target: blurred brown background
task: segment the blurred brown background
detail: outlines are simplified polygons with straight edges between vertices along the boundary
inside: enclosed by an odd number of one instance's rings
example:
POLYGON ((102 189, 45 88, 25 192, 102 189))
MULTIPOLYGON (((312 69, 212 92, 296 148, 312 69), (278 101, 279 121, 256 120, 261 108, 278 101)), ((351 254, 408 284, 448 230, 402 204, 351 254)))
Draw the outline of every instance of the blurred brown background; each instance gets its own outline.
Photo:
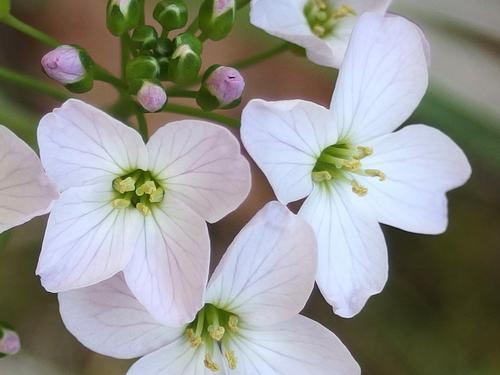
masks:
MULTIPOLYGON (((391 274, 384 293, 371 299, 361 314, 350 320, 337 318, 316 291, 304 313, 332 329, 345 342, 367 375, 409 374, 500 375, 500 250, 500 102, 500 3, 496 0, 451 0, 395 1, 393 10, 418 22, 429 36, 433 50, 433 74, 432 87, 411 121, 433 125, 445 131, 463 147, 470 158, 474 171, 471 181, 464 187, 450 194, 450 226, 446 234, 434 237, 410 234, 384 227, 390 252, 391 274)), ((15 325, 23 340, 23 351, 18 355, 0 361, 0 375, 77 375, 124 374, 130 363, 99 356, 85 349, 64 328, 59 317, 56 296, 44 292, 34 272, 46 218, 41 218, 11 231, 9 245, 0 250, 0 320, 6 320, 15 325)), ((119 42, 105 28, 105 0, 13 0, 14 15, 66 43, 79 44, 87 49, 97 62, 118 73, 119 42)), ((328 105, 334 84, 335 73, 287 53, 243 72, 247 82, 245 101, 257 97, 275 100, 301 98, 328 105)), ((38 94, 27 92, 0 81, 0 123, 7 125, 33 145, 37 120, 59 103, 38 94)), ((247 11, 242 11, 235 31, 223 42, 205 44, 205 65, 216 63, 226 64, 270 47, 280 42, 249 25, 247 11)), ((244 224, 264 203, 274 198, 269 186, 259 171, 254 167, 254 185, 250 197, 239 210, 211 228, 216 264, 221 253, 244 224)), ((46 47, 0 24, 0 64, 45 79, 39 68, 39 59, 47 51, 46 47)), ((111 104, 116 96, 114 90, 105 84, 98 84, 92 92, 82 96, 88 102, 103 107, 111 104)), ((149 124, 155 128, 182 115, 148 115, 149 124)), ((228 113, 238 117, 241 107, 228 113)), ((194 8, 200 2, 192 1, 194 8)))

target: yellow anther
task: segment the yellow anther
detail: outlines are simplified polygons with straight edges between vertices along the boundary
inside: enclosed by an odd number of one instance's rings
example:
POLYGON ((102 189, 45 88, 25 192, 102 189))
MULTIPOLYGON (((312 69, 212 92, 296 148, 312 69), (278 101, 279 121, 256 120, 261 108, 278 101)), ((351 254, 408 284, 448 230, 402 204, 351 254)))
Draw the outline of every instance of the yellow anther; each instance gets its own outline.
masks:
POLYGON ((160 187, 158 187, 150 196, 149 201, 152 203, 158 203, 162 202, 164 196, 164 192, 162 188, 160 187))
POLYGON ((219 365, 214 361, 210 353, 206 353, 205 356, 204 363, 205 367, 214 372, 218 372, 220 369, 219 365))
POLYGON ((112 202, 112 207, 115 208, 126 208, 130 206, 131 205, 131 201, 127 199, 117 198, 119 199, 114 199, 112 202))
POLYGON ((151 195, 156 191, 156 186, 154 182, 152 181, 147 181, 144 183, 135 190, 135 192, 137 196, 143 196, 144 194, 151 195))
POLYGON ((368 192, 368 189, 365 187, 359 184, 356 180, 352 180, 351 183, 352 188, 352 192, 356 194, 361 197, 365 197, 368 192))
POLYGON ((327 9, 327 5, 324 0, 314 0, 315 5, 320 9, 322 10, 327 9))
POLYGON ((358 169, 362 166, 361 165, 360 161, 356 159, 351 159, 353 160, 343 160, 343 167, 349 170, 353 171, 358 169))
POLYGON ((185 333, 188 340, 193 348, 196 348, 200 346, 202 342, 202 340, 200 336, 196 335, 193 329, 189 328, 190 329, 187 329, 185 333))
POLYGON ((136 206, 137 209, 145 216, 147 216, 151 214, 151 210, 149 206, 143 203, 138 203, 136 206))
POLYGON ((118 178, 113 181, 113 188, 117 191, 123 194, 127 192, 130 192, 135 190, 135 181, 132 177, 128 177, 124 179, 118 178))
POLYGON ((338 9, 334 11, 333 16, 336 18, 341 18, 351 15, 355 16, 356 14, 355 10, 351 7, 347 5, 343 5, 338 8, 338 9))
POLYGON ((225 354, 225 356, 228 362, 229 368, 233 370, 237 368, 237 358, 234 353, 233 351, 226 351, 225 354))
POLYGON ((369 147, 362 146, 358 146, 357 149, 358 152, 355 158, 360 159, 362 159, 373 154, 373 149, 369 147))
POLYGON ((236 333, 237 331, 238 333, 238 325, 239 321, 238 317, 234 315, 230 315, 228 321, 228 326, 231 331, 236 333))
POLYGON ((221 326, 210 325, 208 328, 208 331, 213 340, 219 341, 222 340, 223 337, 225 333, 225 328, 221 326))
POLYGON ((326 32, 326 28, 320 25, 315 25, 313 28, 313 33, 318 36, 321 37, 325 36, 326 32))
POLYGON ((312 172, 312 178, 314 182, 318 183, 326 181, 330 181, 332 179, 332 175, 327 171, 321 171, 317 172, 312 172))
POLYGON ((384 173, 382 171, 374 169, 366 169, 365 172, 366 175, 373 177, 378 177, 380 181, 384 181, 386 177, 384 173))

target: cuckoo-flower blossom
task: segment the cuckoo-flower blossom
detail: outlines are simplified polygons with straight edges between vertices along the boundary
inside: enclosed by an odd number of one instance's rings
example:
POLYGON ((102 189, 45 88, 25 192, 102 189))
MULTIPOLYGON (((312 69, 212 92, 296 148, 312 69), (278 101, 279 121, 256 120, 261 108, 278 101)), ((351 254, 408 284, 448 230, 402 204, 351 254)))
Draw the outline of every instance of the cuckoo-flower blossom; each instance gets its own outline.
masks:
POLYGON ((57 184, 62 194, 50 214, 37 270, 47 291, 57 292, 90 286, 107 279, 122 271, 129 287, 137 298, 158 320, 171 325, 182 324, 192 319, 203 303, 203 296, 209 268, 210 246, 206 222, 216 222, 239 206, 250 190, 249 162, 241 155, 239 142, 228 130, 220 126, 200 121, 188 120, 169 123, 156 131, 146 145, 136 131, 95 108, 80 101, 71 100, 42 119, 37 133, 42 162, 48 174, 57 184))
POLYGON ((7 128, 0 124, 0 233, 26 222, 37 216, 43 215, 49 212, 53 203, 59 196, 57 189, 47 176, 38 157, 32 149, 7 128))
POLYGON ((60 309, 63 321, 68 329, 82 344, 99 353, 118 358, 131 358, 144 356, 130 368, 127 375, 187 375, 214 374, 271 375, 358 375, 360 370, 350 353, 334 334, 319 324, 299 314, 313 289, 317 258, 315 237, 310 225, 277 202, 271 202, 258 212, 233 241, 211 278, 207 288, 205 304, 200 310, 193 321, 179 328, 171 328, 157 322, 137 301, 127 287, 121 275, 94 286, 59 294, 60 309))
POLYGON ((264 30, 270 34, 305 48, 307 56, 314 63, 325 66, 338 68, 343 60, 352 31, 356 22, 364 12, 378 12, 384 15, 392 1, 390 0, 251 0, 251 20, 252 24, 264 30))
POLYGON ((317 235, 319 251, 318 286, 338 315, 351 317, 360 311, 370 296, 381 291, 387 280, 388 265, 386 244, 379 223, 390 225, 411 232, 427 234, 443 233, 448 225, 446 192, 465 183, 472 172, 466 156, 452 140, 436 129, 423 125, 411 125, 394 132, 414 112, 428 86, 428 51, 419 28, 403 18, 395 16, 384 17, 374 13, 365 13, 355 28, 335 89, 330 110, 308 101, 294 100, 277 102, 251 101, 245 109, 242 120, 242 139, 246 148, 270 182, 278 199, 285 204, 307 197, 299 212, 313 227, 317 235))

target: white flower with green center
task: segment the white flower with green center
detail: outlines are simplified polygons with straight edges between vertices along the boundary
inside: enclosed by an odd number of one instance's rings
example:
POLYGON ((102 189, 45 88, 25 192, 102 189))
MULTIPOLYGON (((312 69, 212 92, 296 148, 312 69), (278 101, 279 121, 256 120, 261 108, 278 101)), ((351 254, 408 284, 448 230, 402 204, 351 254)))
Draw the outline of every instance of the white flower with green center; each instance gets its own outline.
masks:
POLYGON ((364 12, 379 12, 384 15, 392 0, 252 0, 251 7, 251 23, 272 35, 289 41, 306 49, 307 57, 316 64, 338 68, 343 60, 352 31, 356 22, 364 12))
POLYGON ((61 197, 55 205, 49 219, 37 271, 45 288, 53 293, 89 286, 110 278, 118 272, 123 271, 128 285, 137 298, 159 321, 177 326, 193 319, 203 302, 203 295, 209 269, 210 245, 206 222, 216 222, 239 206, 250 190, 250 174, 248 162, 241 154, 239 142, 226 128, 205 122, 190 120, 170 123, 156 131, 146 145, 136 131, 112 118, 105 113, 80 101, 71 100, 43 118, 38 129, 38 137, 42 163, 61 191, 61 197))
POLYGON ((102 354, 119 358, 144 357, 133 365, 127 375, 185 375, 208 374, 275 375, 281 374, 298 375, 360 375, 359 367, 345 347, 334 334, 319 324, 298 314, 305 304, 313 288, 317 260, 314 233, 307 223, 277 202, 271 202, 262 209, 245 227, 233 241, 210 280, 206 293, 206 303, 191 323, 176 329, 167 327, 154 320, 135 299, 120 276, 88 288, 59 294, 61 316, 68 330, 90 349, 102 354))
POLYGON ((7 128, 0 124, 0 233, 26 222, 37 216, 43 215, 49 212, 53 203, 59 196, 57 189, 45 173, 38 157, 32 149, 7 128))
POLYGON ((297 100, 276 102, 251 101, 245 109, 242 119, 242 140, 248 151, 267 177, 278 199, 285 204, 308 197, 298 213, 312 225, 318 238, 319 260, 317 282, 323 294, 339 316, 350 317, 358 313, 371 295, 379 293, 386 283, 388 268, 386 244, 378 222, 412 232, 430 234, 442 233, 447 227, 447 205, 446 192, 465 183, 472 173, 467 158, 455 143, 440 131, 424 125, 411 125, 393 133, 413 112, 424 94, 428 84, 427 51, 420 29, 402 17, 386 17, 373 13, 365 13, 355 29, 337 82, 330 110, 310 102, 297 100))

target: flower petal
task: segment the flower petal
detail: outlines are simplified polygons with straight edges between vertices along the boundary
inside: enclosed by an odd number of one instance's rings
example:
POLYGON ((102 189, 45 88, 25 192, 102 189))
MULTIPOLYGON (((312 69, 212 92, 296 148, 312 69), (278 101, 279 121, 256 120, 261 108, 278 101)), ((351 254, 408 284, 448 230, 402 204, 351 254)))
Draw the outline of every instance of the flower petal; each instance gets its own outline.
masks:
POLYGON ((362 198, 351 192, 348 184, 338 184, 332 185, 317 185, 300 210, 299 215, 312 225, 317 237, 319 256, 317 283, 324 297, 333 307, 335 313, 343 317, 351 317, 357 314, 363 307, 370 296, 379 293, 383 288, 387 279, 388 270, 387 249, 381 228, 369 210, 362 207, 362 198))
POLYGON ((232 372, 236 375, 276 375, 280 374, 297 375, 307 374, 312 375, 357 375, 361 373, 360 368, 348 350, 334 334, 318 323, 301 315, 297 315, 290 320, 271 326, 256 328, 241 328, 241 335, 235 336, 233 349, 238 359, 238 364, 236 370, 232 372))
POLYGON ((0 233, 30 220, 35 217, 49 212, 53 203, 58 197, 57 189, 45 174, 40 161, 33 150, 6 127, 0 125, 0 233))
POLYGON ((238 140, 226 128, 206 122, 191 120, 170 123, 157 131, 151 138, 147 145, 150 157, 150 169, 158 178, 164 182, 170 194, 181 200, 206 220, 210 222, 216 222, 234 210, 246 199, 251 187, 251 175, 248 161, 242 156, 238 140))
POLYGON ((147 153, 145 145, 140 136, 136 131, 114 119, 102 111, 78 100, 71 99, 64 103, 62 107, 43 117, 38 128, 38 140, 42 162, 48 174, 57 184, 61 191, 75 187, 101 182, 111 183, 114 178, 136 169, 147 169, 147 153))
POLYGON ((155 320, 134 297, 126 285, 121 273, 99 284, 58 294, 61 316, 66 327, 83 345, 95 352, 112 357, 125 359, 137 357, 150 353, 174 341, 183 335, 183 328, 170 328, 162 325, 155 320))
POLYGON ((347 138, 350 143, 358 144, 377 136, 389 133, 401 125, 413 112, 425 93, 428 83, 427 57, 421 30, 417 26, 405 19, 394 15, 386 17, 373 13, 365 13, 360 19, 353 32, 346 56, 341 67, 331 106, 338 129, 340 139, 347 138))
POLYGON ((146 217, 143 224, 144 230, 135 247, 134 254, 124 272, 127 283, 136 297, 157 320, 169 326, 179 326, 194 320, 196 314, 203 305, 204 293, 208 277, 210 254, 210 244, 207 225, 199 216, 183 203, 166 196, 162 206, 153 210, 152 216, 146 217))
MULTIPOLYGON (((181 338, 165 347, 160 349, 155 352, 144 357, 135 363, 128 371, 126 375, 211 375, 215 374, 204 365, 205 351, 201 347, 194 349, 185 338, 181 338)), ((214 351, 213 359, 220 365, 220 370, 214 373, 220 375, 227 374, 222 365, 222 359, 220 351, 217 347, 214 351)))
POLYGON ((376 178, 364 178, 361 184, 368 188, 368 194, 364 199, 376 213, 378 220, 383 223, 416 233, 435 234, 442 233, 447 228, 447 201, 445 192, 462 185, 468 180, 471 174, 471 168, 462 150, 447 136, 438 130, 424 125, 413 125, 406 127, 399 131, 376 139, 368 143, 375 151, 373 155, 363 160, 363 168, 382 170, 386 177, 384 181, 380 181, 376 178))
POLYGON ((62 193, 61 197, 56 203, 49 218, 36 273, 40 275, 43 286, 50 292, 59 292, 89 286, 109 278, 124 268, 130 259, 141 228, 141 215, 136 209, 114 209, 111 204, 113 193, 109 184, 105 183, 78 188, 72 188, 62 193))
POLYGON ((337 136, 331 112, 325 108, 310 102, 296 100, 273 102, 266 102, 262 100, 252 100, 243 111, 242 120, 241 136, 246 149, 269 180, 279 201, 285 204, 303 198, 310 193, 313 187, 311 174, 317 159, 323 150, 337 141, 337 136))
POLYGON ((317 261, 315 236, 309 225, 278 202, 271 202, 258 212, 252 220, 242 229, 225 254, 211 278, 207 291, 207 301, 225 310, 240 316, 247 324, 267 325, 288 319, 302 310, 313 288, 317 261))

